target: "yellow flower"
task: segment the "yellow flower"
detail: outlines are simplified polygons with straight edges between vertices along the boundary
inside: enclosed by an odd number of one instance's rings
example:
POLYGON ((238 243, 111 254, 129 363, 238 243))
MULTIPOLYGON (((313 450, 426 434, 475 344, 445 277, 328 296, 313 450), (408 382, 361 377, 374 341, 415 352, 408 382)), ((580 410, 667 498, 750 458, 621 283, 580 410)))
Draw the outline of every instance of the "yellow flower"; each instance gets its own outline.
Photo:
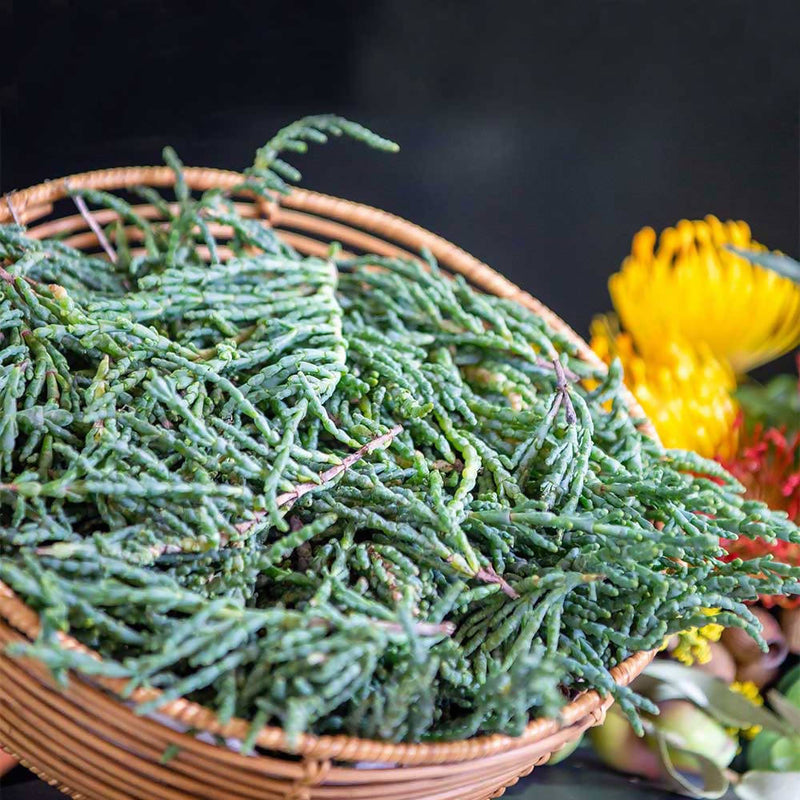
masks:
POLYGON ((625 382, 653 423, 665 447, 691 449, 707 457, 732 455, 735 450, 738 407, 731 393, 737 384, 732 369, 714 356, 706 346, 692 347, 678 338, 661 342, 660 350, 646 359, 637 351, 632 334, 620 331, 613 314, 593 319, 591 327, 591 347, 608 363, 615 357, 619 357, 624 368, 625 382))
POLYGON ((634 236, 631 254, 623 263, 621 270, 610 278, 609 287, 614 306, 624 327, 631 333, 638 353, 647 361, 663 362, 665 344, 674 340, 687 341, 698 347, 704 345, 715 357, 726 361, 740 374, 780 356, 800 344, 800 286, 770 270, 757 266, 725 249, 725 244, 762 253, 767 249, 752 239, 749 227, 745 222, 720 222, 716 217, 708 216, 702 221, 681 220, 675 227, 665 228, 657 243, 655 230, 646 226, 634 236))
POLYGON ((731 690, 740 694, 750 701, 755 705, 760 706, 764 705, 764 700, 760 693, 756 684, 752 681, 744 681, 742 682, 735 682, 730 685, 731 690))
MULTIPOLYGON (((689 667, 695 663, 704 664, 710 662, 711 656, 710 642, 718 642, 724 629, 720 624, 710 623, 698 628, 691 628, 678 634, 678 644, 672 652, 672 657, 689 667)), ((703 611, 708 615, 718 613, 719 609, 707 609, 703 611)))

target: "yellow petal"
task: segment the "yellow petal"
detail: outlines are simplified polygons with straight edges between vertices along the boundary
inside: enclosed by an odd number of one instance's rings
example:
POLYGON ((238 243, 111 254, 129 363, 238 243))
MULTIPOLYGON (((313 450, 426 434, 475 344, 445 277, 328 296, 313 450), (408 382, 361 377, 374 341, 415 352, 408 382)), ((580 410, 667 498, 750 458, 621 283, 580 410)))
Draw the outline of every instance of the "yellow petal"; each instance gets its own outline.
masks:
POLYGON ((649 361, 665 360, 664 349, 673 338, 704 346, 718 359, 727 362, 740 374, 780 356, 800 344, 800 286, 774 272, 755 265, 724 248, 730 245, 759 252, 767 249, 752 239, 748 223, 730 221, 722 223, 712 215, 700 221, 680 220, 674 228, 665 228, 655 247, 656 235, 652 228, 644 228, 634 236, 631 253, 624 261, 621 270, 609 279, 609 288, 614 306, 625 329, 630 332, 639 354, 649 361))
POLYGON ((691 449, 707 457, 718 455, 729 456, 734 452, 737 439, 736 422, 739 410, 731 394, 737 382, 730 367, 715 357, 707 346, 696 350, 680 340, 664 338, 658 360, 647 360, 635 351, 631 337, 625 333, 612 333, 617 328, 611 316, 597 317, 591 325, 591 346, 608 364, 614 358, 619 358, 622 364, 626 383, 652 421, 665 447, 691 449))

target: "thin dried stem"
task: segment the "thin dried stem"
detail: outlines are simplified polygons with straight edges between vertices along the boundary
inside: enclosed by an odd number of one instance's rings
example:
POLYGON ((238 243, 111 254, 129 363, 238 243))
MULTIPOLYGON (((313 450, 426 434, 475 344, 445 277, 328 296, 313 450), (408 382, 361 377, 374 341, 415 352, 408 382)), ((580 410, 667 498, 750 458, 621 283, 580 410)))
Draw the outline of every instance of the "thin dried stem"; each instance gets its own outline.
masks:
POLYGON ((568 424, 573 425, 577 423, 577 416, 571 399, 569 395, 569 386, 564 368, 559 358, 553 358, 553 365, 557 378, 557 390, 562 398, 565 412, 565 416, 568 424))
POLYGON ((493 566, 489 566, 478 570, 474 577, 486 583, 497 584, 505 595, 512 599, 517 599, 519 595, 504 578, 497 573, 493 566))
MULTIPOLYGON (((290 491, 277 496, 276 501, 277 507, 291 506, 301 497, 308 493, 333 480, 365 456, 391 442, 402 430, 402 425, 396 425, 387 432, 369 442, 343 459, 341 463, 336 465, 321 473, 319 483, 309 482, 300 484, 290 491)), ((256 511, 252 519, 239 523, 235 527, 239 533, 245 533, 249 530, 266 515, 267 511, 256 511)))
MULTIPOLYGON (((555 365, 555 361, 559 359, 548 360, 544 358, 537 358, 536 362, 537 366, 547 369, 558 371, 558 369, 555 365)), ((559 364, 561 365, 561 370, 566 378, 571 381, 578 381, 580 378, 576 373, 569 369, 564 367, 559 360, 559 364)))
POLYGON ((81 215, 97 238, 99 243, 109 258, 112 263, 116 264, 118 259, 117 253, 111 245, 101 227, 91 213, 83 198, 79 195, 72 195, 72 198, 81 215))

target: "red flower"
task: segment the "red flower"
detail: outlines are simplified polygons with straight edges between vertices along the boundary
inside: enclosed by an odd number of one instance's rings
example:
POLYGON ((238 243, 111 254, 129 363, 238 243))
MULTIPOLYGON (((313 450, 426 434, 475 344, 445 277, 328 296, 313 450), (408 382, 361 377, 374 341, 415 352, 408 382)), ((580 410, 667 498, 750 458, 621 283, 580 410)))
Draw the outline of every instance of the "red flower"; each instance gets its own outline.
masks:
MULTIPOLYGON (((757 425, 749 435, 742 437, 738 452, 732 459, 721 459, 724 466, 745 486, 747 496, 763 501, 772 508, 785 510, 794 521, 800 522, 800 432, 788 436, 785 430, 757 425)), ((771 553, 780 561, 800 566, 800 546, 781 541, 771 545, 760 539, 747 539, 741 536, 737 541, 722 540, 731 558, 740 557, 747 559, 771 553)), ((772 597, 761 597, 765 606, 778 605, 791 608, 800 605, 800 598, 772 597)))

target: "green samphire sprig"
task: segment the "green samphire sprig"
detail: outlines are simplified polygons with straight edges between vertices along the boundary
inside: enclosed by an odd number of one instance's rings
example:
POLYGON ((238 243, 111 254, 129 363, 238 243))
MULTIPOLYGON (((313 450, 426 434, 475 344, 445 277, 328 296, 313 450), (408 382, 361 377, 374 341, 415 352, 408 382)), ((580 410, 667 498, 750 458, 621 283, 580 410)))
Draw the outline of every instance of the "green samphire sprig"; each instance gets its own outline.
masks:
POLYGON ((298 175, 280 155, 342 132, 387 150, 394 144, 338 117, 309 117, 286 128, 261 149, 236 192, 192 193, 173 150, 164 154, 176 177, 173 199, 144 186, 134 191, 165 217, 156 223, 123 198, 96 190, 71 189, 107 257, 88 256, 57 240, 36 241, 17 225, 0 226, 0 578, 42 615, 42 636, 27 649, 63 678, 68 670, 128 678, 130 687, 158 686, 165 700, 188 695, 221 715, 283 726, 288 732, 343 733, 395 741, 446 740, 499 731, 517 735, 533 715, 553 715, 574 694, 590 687, 613 695, 633 718, 648 702, 614 683, 609 670, 636 650, 655 648, 671 633, 713 621, 759 633, 745 603, 759 594, 796 593, 800 572, 767 558, 726 562, 718 540, 743 535, 800 542, 800 534, 786 517, 742 496, 742 488, 718 466, 689 453, 667 451, 640 432, 626 405, 619 364, 605 373, 579 360, 572 342, 521 305, 474 291, 462 277, 445 275, 427 253, 417 261, 374 256, 305 258, 234 204, 233 194, 285 192, 298 175), (57 634, 65 631, 104 656, 101 662, 59 647, 57 634), (89 208, 114 210, 117 219, 102 230, 89 208), (221 225, 232 233, 224 243, 214 238, 221 225))

